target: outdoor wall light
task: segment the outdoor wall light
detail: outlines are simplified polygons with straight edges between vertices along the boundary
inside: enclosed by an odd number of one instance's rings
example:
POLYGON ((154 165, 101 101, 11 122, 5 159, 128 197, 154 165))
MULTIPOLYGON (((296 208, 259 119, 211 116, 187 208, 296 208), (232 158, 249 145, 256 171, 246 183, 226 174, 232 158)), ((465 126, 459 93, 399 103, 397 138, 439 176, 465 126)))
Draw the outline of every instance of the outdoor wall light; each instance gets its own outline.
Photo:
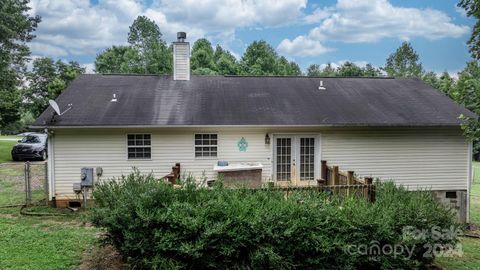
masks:
POLYGON ((270 138, 268 134, 268 132, 265 136, 265 144, 268 145, 270 144, 270 138))

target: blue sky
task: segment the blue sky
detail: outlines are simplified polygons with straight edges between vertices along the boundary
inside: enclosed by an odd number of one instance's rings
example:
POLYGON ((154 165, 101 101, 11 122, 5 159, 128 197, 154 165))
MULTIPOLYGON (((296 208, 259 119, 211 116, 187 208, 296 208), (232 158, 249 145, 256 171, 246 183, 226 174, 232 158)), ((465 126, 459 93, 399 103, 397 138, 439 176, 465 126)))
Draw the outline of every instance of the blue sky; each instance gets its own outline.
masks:
POLYGON ((466 42, 469 37, 474 20, 465 17, 464 12, 456 7, 457 0, 332 0, 322 1, 292 0, 243 0, 150 0, 146 1, 126 0, 31 0, 31 13, 41 15, 43 20, 36 33, 37 37, 30 45, 33 57, 49 56, 57 59, 77 60, 91 72, 96 54, 109 47, 126 43, 128 27, 137 16, 144 15, 155 21, 159 26, 167 42, 174 41, 176 31, 186 31, 190 42, 205 36, 214 44, 218 43, 240 56, 251 41, 262 39, 270 43, 279 53, 296 62, 304 69, 311 64, 341 63, 347 60, 362 65, 370 63, 378 67, 383 66, 387 57, 404 41, 410 41, 418 53, 426 70, 440 72, 446 70, 452 73, 459 72, 470 58, 466 42))

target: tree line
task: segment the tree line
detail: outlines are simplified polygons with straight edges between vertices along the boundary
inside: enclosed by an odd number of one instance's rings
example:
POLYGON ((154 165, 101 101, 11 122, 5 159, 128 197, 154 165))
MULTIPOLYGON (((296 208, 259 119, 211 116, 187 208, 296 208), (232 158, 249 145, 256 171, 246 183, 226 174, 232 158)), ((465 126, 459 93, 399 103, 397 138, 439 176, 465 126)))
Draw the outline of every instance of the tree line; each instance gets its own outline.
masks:
MULTIPOLYGON (((349 60, 338 66, 329 63, 325 65, 311 64, 304 74, 298 64, 277 53, 273 47, 264 40, 254 41, 248 46, 242 56, 237 59, 231 52, 219 45, 214 46, 205 38, 198 39, 192 44, 191 57, 192 74, 203 75, 265 75, 288 76, 347 76, 352 77, 361 76, 368 77, 387 76, 419 78, 457 102, 480 115, 480 69, 478 61, 480 57, 480 41, 479 7, 475 0, 462 0, 458 5, 467 10, 467 15, 478 19, 469 42, 472 59, 458 75, 458 79, 454 78, 446 71, 441 74, 424 70, 418 54, 408 42, 404 42, 397 50, 388 56, 383 67, 375 67, 370 64, 359 66, 349 60)), ((34 33, 41 21, 40 16, 29 16, 28 0, 5 0, 0 2, 0 79, 0 130, 4 133, 14 133, 24 130, 48 105, 48 99, 55 99, 77 75, 85 73, 85 69, 76 61, 67 62, 46 57, 38 58, 31 61, 31 68, 27 68, 30 52, 27 44, 35 37, 34 33)), ((97 55, 95 61, 95 72, 101 73, 140 74, 172 74, 173 49, 164 39, 159 27, 155 22, 144 16, 138 16, 129 28, 126 45, 113 45, 97 55)), ((477 119, 464 119, 465 123, 464 127, 466 134, 476 141, 480 136, 480 126, 477 119)))
POLYGON ((0 133, 10 134, 24 131, 48 105, 48 99, 55 99, 78 74, 86 72, 84 68, 76 61, 67 62, 44 57, 37 58, 32 61, 27 43, 35 38, 34 32, 41 22, 40 16, 29 16, 28 0, 1 0, 0 5, 0 133), (31 68, 26 68, 30 60, 31 68))

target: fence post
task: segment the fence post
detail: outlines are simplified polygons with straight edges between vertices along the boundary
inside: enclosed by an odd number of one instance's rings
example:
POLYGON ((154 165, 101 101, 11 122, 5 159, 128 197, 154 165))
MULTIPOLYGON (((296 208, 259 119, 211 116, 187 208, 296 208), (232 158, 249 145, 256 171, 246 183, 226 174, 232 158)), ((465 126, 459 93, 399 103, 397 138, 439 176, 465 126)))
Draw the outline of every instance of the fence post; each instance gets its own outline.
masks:
POLYGON ((368 201, 371 202, 373 201, 372 196, 372 188, 373 178, 369 177, 365 177, 365 181, 366 189, 365 196, 368 201))
POLYGON ((354 171, 348 171, 347 174, 347 181, 348 185, 353 185, 354 183, 354 171))
POLYGON ((180 163, 176 163, 175 165, 177 168, 177 180, 180 179, 181 175, 181 165, 180 163))
POLYGON ((321 160, 321 178, 326 182, 327 180, 327 161, 325 160, 321 160))
POLYGON ((30 168, 30 163, 31 162, 27 161, 24 166, 25 185, 26 201, 26 206, 31 205, 31 187, 30 168))
POLYGON ((339 167, 337 166, 333 166, 333 184, 334 186, 339 184, 339 167))
POLYGON ((45 162, 44 164, 45 176, 44 185, 45 199, 45 203, 47 207, 49 204, 49 189, 48 172, 48 162, 45 162))
POLYGON ((28 205, 28 183, 27 166, 27 162, 25 162, 24 165, 24 176, 25 192, 25 204, 28 205))
MULTIPOLYGON (((347 171, 347 185, 354 185, 354 171, 347 171)), ((353 193, 354 191, 355 193, 355 187, 348 187, 347 190, 347 195, 350 195, 351 192, 350 192, 352 188, 353 193)))

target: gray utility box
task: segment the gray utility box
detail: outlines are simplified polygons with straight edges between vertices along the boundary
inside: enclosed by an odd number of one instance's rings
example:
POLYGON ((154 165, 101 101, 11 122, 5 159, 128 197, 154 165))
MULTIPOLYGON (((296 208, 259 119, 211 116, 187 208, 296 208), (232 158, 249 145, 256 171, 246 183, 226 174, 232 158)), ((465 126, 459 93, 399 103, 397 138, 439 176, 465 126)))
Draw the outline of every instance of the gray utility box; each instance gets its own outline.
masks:
POLYGON ((81 171, 81 186, 84 187, 93 187, 94 177, 94 169, 92 168, 82 168, 81 171))

